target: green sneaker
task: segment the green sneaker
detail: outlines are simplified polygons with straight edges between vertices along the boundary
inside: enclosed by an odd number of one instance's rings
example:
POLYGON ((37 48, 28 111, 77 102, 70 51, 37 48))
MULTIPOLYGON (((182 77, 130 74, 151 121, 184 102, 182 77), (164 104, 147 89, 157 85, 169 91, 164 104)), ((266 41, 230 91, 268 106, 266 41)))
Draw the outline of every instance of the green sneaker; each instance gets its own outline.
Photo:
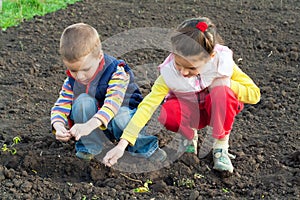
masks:
POLYGON ((193 153, 197 155, 198 141, 198 135, 197 130, 195 130, 194 137, 192 140, 185 139, 187 138, 180 134, 179 133, 176 139, 178 142, 177 152, 180 152, 193 153))
POLYGON ((234 159, 235 157, 235 156, 229 153, 228 154, 228 149, 214 149, 213 152, 213 157, 214 165, 213 169, 223 172, 221 171, 228 171, 232 173, 234 168, 231 162, 230 158, 234 159))
POLYGON ((187 140, 185 137, 179 134, 176 135, 178 135, 175 140, 176 140, 178 146, 176 146, 177 152, 185 152, 190 151, 194 152, 193 146, 191 145, 191 141, 187 140))
POLYGON ((148 158, 148 159, 153 162, 162 162, 166 160, 167 156, 167 154, 163 149, 159 148, 148 158))
POLYGON ((94 155, 86 152, 82 152, 78 151, 77 153, 76 151, 76 156, 81 159, 88 161, 92 160, 94 157, 94 155))
POLYGON ((189 145, 187 145, 185 152, 192 153, 196 154, 197 156, 198 141, 198 135, 197 130, 194 130, 194 139, 193 137, 192 141, 188 141, 189 145))

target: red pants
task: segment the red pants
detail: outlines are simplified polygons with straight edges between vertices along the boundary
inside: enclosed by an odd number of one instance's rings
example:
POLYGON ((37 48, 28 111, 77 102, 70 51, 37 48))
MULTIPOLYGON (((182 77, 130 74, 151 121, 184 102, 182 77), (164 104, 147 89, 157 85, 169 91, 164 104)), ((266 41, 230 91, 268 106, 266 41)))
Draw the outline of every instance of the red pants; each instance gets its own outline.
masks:
POLYGON ((197 95, 198 100, 193 102, 184 100, 178 96, 173 95, 169 98, 167 98, 165 103, 162 106, 161 112, 158 120, 169 130, 180 133, 190 140, 193 139, 194 133, 192 128, 199 129, 203 128, 208 125, 213 126, 213 137, 217 139, 221 139, 230 133, 234 120, 235 116, 243 109, 243 103, 239 102, 230 88, 225 86, 219 86, 214 88, 209 92, 207 90, 193 95, 197 95))

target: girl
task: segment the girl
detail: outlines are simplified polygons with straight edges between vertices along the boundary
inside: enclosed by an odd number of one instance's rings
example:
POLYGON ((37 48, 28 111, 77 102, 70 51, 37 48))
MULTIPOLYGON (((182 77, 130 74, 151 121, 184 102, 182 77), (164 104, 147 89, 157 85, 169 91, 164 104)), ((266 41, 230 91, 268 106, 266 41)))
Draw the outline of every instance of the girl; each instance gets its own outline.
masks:
POLYGON ((213 147, 214 170, 233 172, 233 168, 228 151, 229 145, 229 137, 235 117, 243 108, 243 103, 256 104, 260 99, 260 90, 254 83, 233 61, 232 52, 228 47, 222 45, 222 39, 217 33, 215 25, 208 18, 202 17, 187 20, 180 24, 174 33, 171 38, 172 52, 159 67, 160 71, 160 75, 155 82, 150 93, 144 99, 140 104, 137 111, 125 129, 121 138, 126 138, 126 142, 118 145, 107 153, 103 161, 109 166, 113 165, 122 155, 127 145, 124 144, 134 145, 139 132, 145 125, 151 117, 157 107, 163 102, 162 109, 160 113, 159 120, 167 129, 181 134, 190 141, 197 137, 197 133, 195 130, 210 126, 214 129, 212 135, 215 139, 213 147))

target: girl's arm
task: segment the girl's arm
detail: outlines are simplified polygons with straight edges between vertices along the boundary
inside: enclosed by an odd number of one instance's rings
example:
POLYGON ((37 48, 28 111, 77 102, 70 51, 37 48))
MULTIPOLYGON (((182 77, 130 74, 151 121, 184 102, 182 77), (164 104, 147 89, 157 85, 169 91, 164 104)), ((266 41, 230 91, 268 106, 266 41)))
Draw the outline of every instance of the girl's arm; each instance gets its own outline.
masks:
POLYGON ((236 65, 234 65, 233 70, 233 74, 231 78, 231 85, 230 87, 236 95, 239 101, 244 102, 242 103, 254 104, 258 103, 260 100, 260 90, 250 77, 246 74, 236 65))
POLYGON ((137 110, 125 129, 124 130, 122 135, 121 138, 127 140, 132 147, 134 145, 139 133, 149 120, 157 108, 161 103, 162 102, 169 91, 169 89, 165 83, 161 75, 160 75, 156 81, 155 82, 151 89, 151 91, 143 100, 139 105, 137 110))

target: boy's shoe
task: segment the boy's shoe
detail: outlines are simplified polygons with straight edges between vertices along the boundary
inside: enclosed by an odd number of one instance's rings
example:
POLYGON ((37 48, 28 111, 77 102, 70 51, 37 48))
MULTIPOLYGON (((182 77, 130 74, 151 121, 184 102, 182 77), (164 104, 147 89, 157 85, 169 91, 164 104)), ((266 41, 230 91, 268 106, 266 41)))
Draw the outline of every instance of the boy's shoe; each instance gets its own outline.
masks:
POLYGON ((214 149, 213 152, 214 169, 222 172, 223 171, 228 171, 232 173, 233 171, 233 166, 231 162, 230 158, 234 159, 235 157, 235 156, 229 153, 228 154, 228 149, 214 149))
POLYGON ((94 155, 86 152, 82 152, 78 151, 77 153, 76 151, 76 156, 81 159, 88 161, 92 160, 94 157, 94 155))
POLYGON ((163 149, 159 148, 148 158, 148 159, 153 162, 162 162, 166 160, 167 156, 167 154, 163 149))

